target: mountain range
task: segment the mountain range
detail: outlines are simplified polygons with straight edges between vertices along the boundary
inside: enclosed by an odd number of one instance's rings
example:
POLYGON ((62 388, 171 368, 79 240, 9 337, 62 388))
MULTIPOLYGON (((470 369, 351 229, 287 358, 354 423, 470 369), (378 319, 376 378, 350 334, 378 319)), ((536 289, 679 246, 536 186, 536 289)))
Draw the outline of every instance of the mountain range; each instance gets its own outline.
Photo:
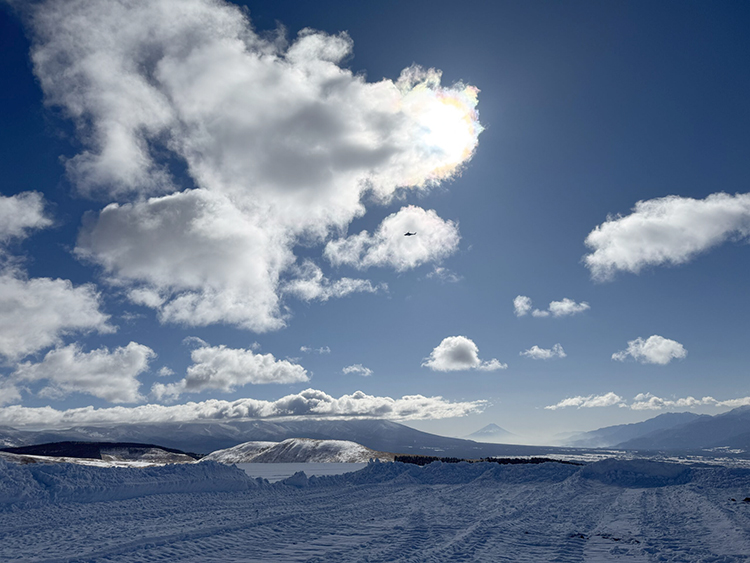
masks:
POLYGON ((712 416, 689 413, 666 413, 640 423, 613 426, 575 435, 568 439, 564 444, 569 447, 608 448, 635 450, 692 450, 722 448, 750 451, 750 406, 742 406, 725 413, 712 416))
MULTIPOLYGON (((713 416, 690 413, 666 413, 640 423, 613 426, 574 435, 563 443, 566 448, 501 444, 446 437, 424 432, 391 421, 372 419, 336 420, 244 420, 179 423, 123 424, 115 426, 84 426, 58 430, 39 431, 0 427, 0 446, 9 447, 67 441, 90 442, 133 442, 143 444, 158 444, 163 447, 204 454, 250 442, 281 442, 293 438, 304 438, 316 440, 343 440, 354 442, 372 450, 397 454, 427 455, 467 458, 553 455, 569 452, 569 448, 609 448, 639 450, 694 450, 720 448, 750 451, 750 406, 744 406, 725 413, 713 416)), ((479 439, 484 434, 501 435, 501 428, 491 425, 471 435, 479 439)))
POLYGON ((359 419, 349 420, 338 419, 334 420, 260 420, 214 421, 183 423, 122 424, 115 426, 83 426, 60 430, 31 431, 0 426, 0 445, 15 446, 64 441, 101 441, 154 443, 184 451, 207 454, 216 450, 230 448, 249 441, 281 442, 290 438, 306 438, 320 440, 345 440, 357 443, 376 451, 402 454, 433 455, 449 457, 475 458, 491 456, 538 455, 551 452, 556 448, 482 443, 474 441, 440 436, 420 431, 391 421, 372 419, 359 419))

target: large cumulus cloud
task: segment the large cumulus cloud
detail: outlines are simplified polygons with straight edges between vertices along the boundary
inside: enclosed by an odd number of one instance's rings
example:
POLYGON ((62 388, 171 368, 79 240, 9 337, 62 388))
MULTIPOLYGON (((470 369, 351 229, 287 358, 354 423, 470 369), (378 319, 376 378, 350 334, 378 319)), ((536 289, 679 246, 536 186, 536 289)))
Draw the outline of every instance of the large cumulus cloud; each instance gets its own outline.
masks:
POLYGON ((630 215, 608 217, 606 221, 594 229, 586 238, 586 245, 594 251, 584 257, 584 262, 596 280, 609 280, 619 271, 638 273, 647 266, 683 264, 691 260, 697 255, 730 239, 746 239, 750 234, 750 194, 737 194, 715 193, 702 200, 677 196, 671 196, 638 202, 630 215))
MULTIPOLYGON (((423 190, 458 173, 474 152, 481 128, 476 115, 477 89, 460 83, 442 87, 439 71, 408 67, 397 80, 370 82, 340 65, 352 52, 352 40, 344 33, 332 35, 305 29, 289 44, 282 36, 267 40, 254 32, 245 14, 238 7, 217 0, 155 0, 148 2, 71 0, 31 4, 34 68, 49 104, 74 121, 84 148, 66 163, 68 174, 81 193, 117 201, 87 223, 78 242, 78 253, 103 266, 111 282, 123 287, 133 301, 156 309, 163 321, 197 325, 223 322, 258 331, 278 329, 286 319, 279 297, 299 266, 292 251, 296 243, 321 244, 365 212, 364 201, 386 202, 405 189, 423 190), (184 165, 189 183, 170 174, 174 162, 184 165)), ((322 299, 373 288, 363 280, 327 280, 315 297, 298 289, 297 296, 322 299)), ((430 252, 406 260, 406 265, 442 257, 430 252)), ((403 261, 390 262, 401 270, 403 261)))

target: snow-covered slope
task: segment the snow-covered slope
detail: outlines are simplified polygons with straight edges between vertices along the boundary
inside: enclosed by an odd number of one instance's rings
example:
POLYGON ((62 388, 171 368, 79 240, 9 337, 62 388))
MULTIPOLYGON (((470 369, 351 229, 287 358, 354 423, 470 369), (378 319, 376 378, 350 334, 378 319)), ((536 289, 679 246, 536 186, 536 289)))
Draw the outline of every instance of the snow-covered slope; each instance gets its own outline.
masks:
POLYGON ((201 461, 214 461, 225 464, 246 463, 252 462, 253 459, 261 453, 277 445, 279 442, 261 441, 250 441, 234 447, 215 451, 204 457, 201 461))
POLYGON ((249 442, 227 449, 214 452, 202 459, 227 463, 355 463, 366 462, 371 459, 378 459, 384 461, 393 461, 393 454, 375 451, 353 442, 340 440, 318 440, 302 438, 291 438, 278 443, 274 442, 249 442))

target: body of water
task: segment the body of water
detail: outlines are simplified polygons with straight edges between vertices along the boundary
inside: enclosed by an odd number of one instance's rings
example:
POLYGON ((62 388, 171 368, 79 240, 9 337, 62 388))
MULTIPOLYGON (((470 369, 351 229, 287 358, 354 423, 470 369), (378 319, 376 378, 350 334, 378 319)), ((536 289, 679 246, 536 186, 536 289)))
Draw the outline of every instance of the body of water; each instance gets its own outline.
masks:
POLYGON ((299 471, 303 471, 308 477, 312 476, 335 475, 356 471, 366 466, 366 462, 360 463, 238 463, 237 466, 245 471, 251 477, 260 477, 266 479, 271 482, 279 481, 288 477, 299 471))

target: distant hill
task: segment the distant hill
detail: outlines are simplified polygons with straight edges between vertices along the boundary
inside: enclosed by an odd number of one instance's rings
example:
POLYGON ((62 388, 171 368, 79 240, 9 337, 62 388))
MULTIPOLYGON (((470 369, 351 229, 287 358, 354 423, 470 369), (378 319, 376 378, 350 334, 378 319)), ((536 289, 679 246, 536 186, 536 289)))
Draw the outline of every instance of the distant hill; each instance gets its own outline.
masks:
POLYGON ((693 422, 701 418, 713 418, 708 415, 699 415, 688 412, 681 413, 665 413, 639 423, 626 424, 611 426, 588 432, 572 435, 564 441, 565 446, 585 448, 594 448, 613 447, 619 444, 642 437, 656 431, 669 429, 693 422))
POLYGON ((83 426, 60 430, 31 431, 0 427, 0 442, 17 446, 60 441, 103 441, 149 443, 185 451, 207 454, 216 450, 230 448, 249 441, 266 441, 279 442, 291 438, 307 438, 321 440, 345 440, 357 443, 376 451, 405 454, 434 455, 448 457, 476 458, 489 456, 542 455, 553 453, 555 449, 532 446, 493 444, 440 436, 420 431, 392 421, 373 419, 339 420, 309 420, 244 420, 146 424, 119 424, 115 426, 83 426))
POLYGON ((106 461, 144 461, 156 463, 182 463, 195 461, 198 456, 175 449, 149 444, 117 442, 96 442, 64 441, 26 446, 0 448, 0 451, 20 455, 29 455, 51 457, 61 457, 85 459, 96 459, 106 461))
POLYGON ((722 414, 711 416, 700 416, 685 424, 652 432, 617 444, 618 448, 650 450, 681 450, 715 448, 722 447, 750 450, 750 406, 743 406, 722 414))
POLYGON ((291 438, 278 443, 274 442, 248 442, 228 449, 216 451, 203 458, 203 460, 227 463, 305 463, 313 462, 320 463, 351 463, 366 462, 371 459, 378 459, 382 461, 393 461, 393 454, 375 451, 350 441, 334 440, 318 440, 302 438, 291 438))
POLYGON ((496 424, 492 423, 465 437, 468 439, 482 442, 501 443, 505 441, 518 439, 516 435, 502 428, 496 424))

